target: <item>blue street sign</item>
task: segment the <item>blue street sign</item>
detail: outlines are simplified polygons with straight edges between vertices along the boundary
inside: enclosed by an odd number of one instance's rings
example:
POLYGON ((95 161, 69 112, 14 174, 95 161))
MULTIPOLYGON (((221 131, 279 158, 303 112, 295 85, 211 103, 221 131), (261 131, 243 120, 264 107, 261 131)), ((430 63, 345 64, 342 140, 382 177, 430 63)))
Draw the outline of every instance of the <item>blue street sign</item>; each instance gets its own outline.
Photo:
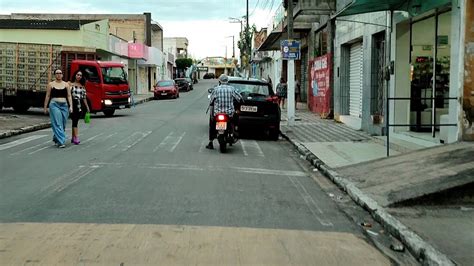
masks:
POLYGON ((282 40, 281 43, 281 51, 283 60, 299 60, 300 58, 300 47, 301 49, 300 41, 292 40, 282 40))

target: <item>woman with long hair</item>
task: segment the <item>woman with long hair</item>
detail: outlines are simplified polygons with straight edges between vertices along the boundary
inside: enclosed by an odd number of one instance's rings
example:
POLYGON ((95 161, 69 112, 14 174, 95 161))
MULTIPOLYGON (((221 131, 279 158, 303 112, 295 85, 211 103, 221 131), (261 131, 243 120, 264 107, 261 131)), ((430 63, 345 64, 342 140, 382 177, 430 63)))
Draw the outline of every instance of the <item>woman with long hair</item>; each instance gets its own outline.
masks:
POLYGON ((51 125, 53 133, 53 142, 60 148, 64 148, 67 136, 65 130, 68 117, 69 113, 73 112, 72 107, 72 102, 71 93, 70 89, 69 84, 62 80, 63 76, 63 73, 61 69, 57 69, 53 72, 56 79, 47 85, 46 95, 44 103, 44 113, 50 115, 51 125))
POLYGON ((73 112, 71 116, 72 122, 72 134, 71 143, 78 145, 80 142, 79 137, 78 122, 80 118, 84 116, 84 106, 86 111, 90 113, 90 110, 87 102, 85 84, 85 79, 82 72, 79 69, 74 75, 72 80, 69 84, 71 88, 71 91, 73 103, 73 112))

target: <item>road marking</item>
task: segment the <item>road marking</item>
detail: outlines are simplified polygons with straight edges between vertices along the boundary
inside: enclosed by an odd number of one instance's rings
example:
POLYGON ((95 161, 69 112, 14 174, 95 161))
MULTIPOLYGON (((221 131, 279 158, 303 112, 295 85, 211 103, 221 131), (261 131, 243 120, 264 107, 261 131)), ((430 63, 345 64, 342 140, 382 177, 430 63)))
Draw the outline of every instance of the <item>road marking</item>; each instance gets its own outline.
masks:
POLYGON ((291 171, 279 170, 269 169, 255 168, 235 167, 231 167, 231 169, 233 169, 239 172, 246 173, 250 173, 268 175, 290 176, 307 176, 307 174, 303 172, 299 171, 291 171))
POLYGON ((204 151, 206 144, 207 146, 208 140, 204 139, 201 143, 200 147, 198 152, 201 153, 204 151))
POLYGON ((321 225, 326 226, 332 226, 334 225, 330 222, 320 218, 317 213, 318 211, 320 215, 324 215, 323 211, 320 209, 314 200, 297 178, 293 176, 288 176, 288 178, 292 183, 297 190, 298 192, 305 202, 305 203, 313 215, 319 222, 321 225))
POLYGON ((241 140, 242 144, 242 148, 246 157, 248 154, 248 150, 252 151, 253 149, 257 154, 258 155, 256 156, 265 157, 262 150, 258 144, 258 142, 254 140, 249 141, 245 141, 241 140))
POLYGON ((31 155, 38 152, 46 149, 50 147, 51 146, 46 146, 44 147, 39 149, 31 152, 27 154, 30 155, 31 155))
POLYGON ((245 156, 248 156, 248 154, 246 150, 246 144, 244 140, 240 140, 241 145, 243 152, 245 156))
POLYGON ((35 145, 31 147, 26 148, 24 149, 11 154, 9 155, 17 155, 23 152, 37 148, 46 144, 52 141, 49 140, 47 141, 46 141, 42 143, 35 145))
POLYGON ((173 137, 171 136, 175 133, 174 132, 170 132, 165 138, 158 146, 154 148, 153 152, 155 152, 159 149, 163 147, 168 144, 168 141, 173 137))
POLYGON ((307 176, 308 174, 304 172, 298 171, 290 171, 270 169, 256 168, 234 167, 225 168, 219 167, 211 167, 213 166, 205 167, 195 165, 181 164, 141 164, 131 165, 128 163, 121 163, 95 162, 90 165, 105 166, 109 166, 117 168, 126 167, 146 168, 151 169, 158 169, 181 170, 212 171, 227 171, 232 170, 241 173, 246 173, 258 175, 266 175, 287 176, 298 177, 307 176))
MULTIPOLYGON (((91 141, 95 139, 104 134, 105 133, 101 133, 99 134, 94 136, 87 139, 80 143, 84 144, 78 149, 75 149, 75 151, 80 151, 85 149, 91 146, 92 146, 93 143, 91 141)), ((114 134, 116 134, 115 132, 114 134)))
POLYGON ((181 141, 186 133, 185 131, 181 136, 179 136, 177 140, 174 144, 169 151, 172 152, 174 151, 177 146, 181 141))
POLYGON ((170 132, 165 138, 158 146, 153 149, 153 152, 155 152, 159 150, 166 150, 172 153, 182 140, 186 133, 186 132, 183 133, 179 136, 173 136, 174 134, 174 132, 170 132))
POLYGON ((34 140, 44 137, 48 135, 35 135, 20 139, 7 143, 0 145, 0 151, 3 150, 4 150, 20 145, 28 142, 34 140))
POLYGON ((142 135, 139 138, 129 145, 125 146, 122 150, 122 151, 126 151, 132 147, 145 138, 150 134, 153 132, 151 131, 148 131, 144 132, 137 132, 142 135))

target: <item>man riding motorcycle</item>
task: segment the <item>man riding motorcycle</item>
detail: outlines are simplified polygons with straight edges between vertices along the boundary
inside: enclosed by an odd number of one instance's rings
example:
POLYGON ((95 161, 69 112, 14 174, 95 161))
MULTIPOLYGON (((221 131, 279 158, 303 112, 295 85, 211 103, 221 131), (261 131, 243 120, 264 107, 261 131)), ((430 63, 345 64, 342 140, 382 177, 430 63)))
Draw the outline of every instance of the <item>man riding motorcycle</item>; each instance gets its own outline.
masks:
POLYGON ((236 91, 233 86, 228 85, 229 77, 223 73, 219 78, 220 85, 214 88, 210 97, 210 106, 212 106, 211 110, 209 126, 209 144, 205 147, 208 149, 213 149, 213 141, 216 137, 216 122, 215 117, 217 113, 225 113, 232 119, 234 126, 237 121, 237 117, 235 114, 234 100, 239 102, 243 100, 239 92, 236 91))

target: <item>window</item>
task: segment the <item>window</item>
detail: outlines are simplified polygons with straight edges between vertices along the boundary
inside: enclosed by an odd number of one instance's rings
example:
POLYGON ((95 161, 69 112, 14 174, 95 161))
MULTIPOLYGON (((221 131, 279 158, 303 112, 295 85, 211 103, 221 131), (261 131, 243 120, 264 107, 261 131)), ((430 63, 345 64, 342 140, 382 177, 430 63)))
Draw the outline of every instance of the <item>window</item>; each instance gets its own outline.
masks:
POLYGON ((87 81, 92 82, 98 83, 100 82, 100 78, 97 70, 96 67, 92 66, 80 66, 81 73, 82 71, 84 76, 84 77, 87 81))
POLYGON ((102 70, 102 74, 104 79, 104 83, 107 84, 127 84, 126 74, 122 67, 103 67, 102 70))

